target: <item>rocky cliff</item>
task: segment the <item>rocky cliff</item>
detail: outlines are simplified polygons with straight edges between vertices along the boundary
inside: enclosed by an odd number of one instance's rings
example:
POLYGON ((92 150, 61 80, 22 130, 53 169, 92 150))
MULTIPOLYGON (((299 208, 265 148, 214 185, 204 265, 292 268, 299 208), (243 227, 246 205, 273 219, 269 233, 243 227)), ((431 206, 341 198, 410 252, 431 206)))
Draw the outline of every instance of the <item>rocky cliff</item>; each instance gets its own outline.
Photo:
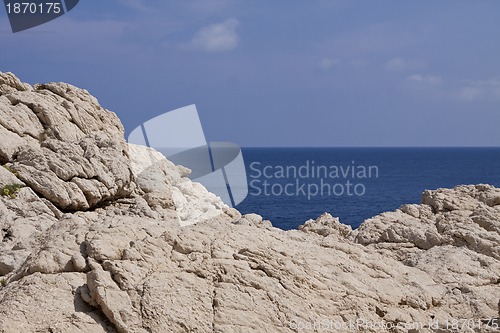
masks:
POLYGON ((421 205, 405 205, 395 211, 382 214, 366 221, 354 231, 328 214, 307 222, 297 230, 287 232, 277 229, 257 215, 244 215, 227 207, 218 198, 187 178, 190 170, 174 165, 152 149, 127 144, 123 137, 123 127, 115 114, 106 110, 86 91, 64 83, 53 83, 30 86, 9 73, 0 73, 0 211, 0 332, 355 332, 421 332, 498 331, 500 312, 500 190, 488 185, 474 185, 423 192, 421 205))

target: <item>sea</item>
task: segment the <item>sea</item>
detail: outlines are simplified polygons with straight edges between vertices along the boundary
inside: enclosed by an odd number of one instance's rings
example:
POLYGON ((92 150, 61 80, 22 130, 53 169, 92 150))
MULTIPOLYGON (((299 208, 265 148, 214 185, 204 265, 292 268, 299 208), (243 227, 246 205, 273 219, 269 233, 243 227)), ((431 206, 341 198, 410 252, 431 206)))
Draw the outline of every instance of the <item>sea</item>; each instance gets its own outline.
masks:
POLYGON ((422 191, 443 188, 450 188, 463 184, 490 184, 500 188, 500 148, 242 148, 248 183, 248 196, 235 207, 243 213, 256 213, 271 221, 273 226, 286 230, 295 229, 309 219, 314 219, 325 212, 339 218, 341 222, 356 228, 365 220, 383 212, 395 210, 404 204, 420 203, 422 191))

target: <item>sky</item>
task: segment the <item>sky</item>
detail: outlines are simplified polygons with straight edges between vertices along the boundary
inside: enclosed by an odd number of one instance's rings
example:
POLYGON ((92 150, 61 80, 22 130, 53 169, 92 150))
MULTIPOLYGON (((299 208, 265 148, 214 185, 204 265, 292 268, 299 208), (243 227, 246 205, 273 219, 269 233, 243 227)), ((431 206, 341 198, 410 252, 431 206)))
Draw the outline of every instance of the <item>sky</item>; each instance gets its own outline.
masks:
POLYGON ((74 9, 56 20, 23 32, 12 34, 4 7, 0 8, 0 72, 11 71, 28 83, 63 81, 89 90, 105 108, 117 113, 124 125, 127 134, 142 123, 165 112, 191 104, 196 104, 208 141, 227 141, 243 146, 306 147, 441 146, 500 146, 500 1, 492 0, 477 1, 323 0, 176 0, 120 0, 90 1, 82 0, 74 9))

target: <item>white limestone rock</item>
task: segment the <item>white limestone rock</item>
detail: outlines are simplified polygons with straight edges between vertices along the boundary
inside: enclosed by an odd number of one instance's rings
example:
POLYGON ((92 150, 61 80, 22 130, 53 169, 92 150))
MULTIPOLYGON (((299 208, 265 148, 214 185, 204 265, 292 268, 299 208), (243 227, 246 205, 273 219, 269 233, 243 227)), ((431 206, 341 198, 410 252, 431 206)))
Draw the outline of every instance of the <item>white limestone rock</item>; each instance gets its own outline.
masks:
POLYGON ((263 220, 262 216, 252 213, 250 214, 246 214, 242 216, 241 215, 241 214, 235 218, 232 219, 234 219, 233 223, 239 225, 255 226, 265 228, 270 228, 272 227, 272 223, 268 220, 263 220))
POLYGON ((467 210, 472 211, 479 207, 483 204, 489 206, 494 206, 500 204, 500 191, 492 186, 483 184, 472 186, 458 186, 452 189, 438 189, 434 191, 425 191, 422 194, 422 203, 430 205, 434 210, 436 212, 443 212, 457 210, 467 210))
MULTIPOLYGON (((327 319, 340 323, 361 318, 373 322, 427 322, 432 317, 441 322, 455 318, 493 319, 497 316, 500 284, 498 278, 499 260, 455 245, 436 246, 428 250, 421 250, 405 263, 387 256, 372 246, 364 246, 334 234, 319 237, 315 232, 285 231, 273 228, 261 228, 252 224, 234 224, 229 216, 224 214, 219 219, 184 227, 145 218, 96 216, 85 212, 79 218, 72 217, 55 224, 39 238, 41 249, 19 271, 23 274, 13 275, 0 291, 0 299, 12 299, 8 302, 0 301, 0 313, 6 314, 0 321, 0 330, 10 326, 27 310, 38 329, 49 329, 52 322, 44 322, 45 309, 49 307, 63 325, 69 325, 65 318, 71 318, 76 311, 57 298, 42 297, 44 291, 22 286, 35 277, 42 280, 41 286, 58 278, 77 276, 79 282, 59 295, 65 300, 88 304, 79 314, 79 323, 86 323, 99 312, 101 319, 93 323, 97 332, 108 322, 117 332, 175 332, 184 330, 206 332, 293 332, 294 325, 312 323, 327 319), (87 264, 83 271, 73 265, 74 252, 80 253, 87 264), (14 293, 19 301, 12 306, 14 293), (43 261, 53 263, 43 266, 43 261)), ((453 332, 447 329, 434 332, 453 332)))
POLYGON ((133 190, 132 175, 127 153, 127 146, 123 138, 124 129, 116 115, 102 108, 94 97, 86 91, 64 83, 53 83, 31 86, 23 84, 10 73, 0 73, 0 133, 2 137, 0 141, 0 163, 10 163, 18 173, 17 177, 60 209, 67 210, 80 210, 94 207, 103 202, 130 195, 133 190))
POLYGON ((471 186, 458 186, 453 189, 439 189, 435 191, 426 191, 422 194, 423 201, 430 204, 414 205, 405 205, 393 212, 386 212, 367 220, 349 236, 362 245, 388 243, 398 243, 411 244, 417 248, 426 250, 439 245, 451 245, 469 248, 476 252, 500 259, 500 204, 495 204, 498 193, 498 189, 488 185, 473 185, 471 186))
POLYGON ((173 164, 151 148, 124 144, 122 126, 114 115, 102 109, 86 91, 65 84, 25 85, 11 74, 0 74, 0 111, 16 120, 12 107, 20 110, 19 121, 8 126, 0 121, 0 132, 9 136, 0 145, 0 161, 9 168, 0 167, 0 185, 16 184, 25 185, 12 196, 0 196, 0 332, 287 332, 322 331, 317 325, 327 322, 338 332, 379 332, 384 330, 362 326, 351 330, 351 323, 362 320, 367 324, 403 325, 440 323, 418 329, 396 327, 393 332, 425 332, 450 333, 458 331, 445 325, 447 321, 467 319, 482 325, 476 332, 495 332, 494 324, 500 324, 500 190, 488 185, 474 185, 424 192, 422 205, 407 205, 367 220, 354 231, 329 214, 308 221, 298 230, 284 231, 276 228, 256 214, 241 215, 203 187, 187 178, 190 170, 173 164), (53 194, 43 191, 41 187, 50 188, 53 194))
POLYGON ((338 236, 345 237, 349 235, 352 231, 351 227, 347 225, 341 224, 338 218, 334 218, 330 213, 324 213, 315 220, 310 219, 303 224, 298 227, 298 229, 304 232, 311 233, 315 233, 325 237, 333 234, 338 236))
POLYGON ((198 223, 210 219, 215 218, 229 209, 220 198, 209 192, 200 184, 192 181, 187 178, 190 172, 188 168, 181 166, 177 166, 168 160, 160 153, 151 148, 132 144, 129 144, 129 154, 131 162, 131 168, 137 183, 138 188, 144 192, 144 199, 148 202, 149 206, 159 209, 174 209, 182 226, 198 223))

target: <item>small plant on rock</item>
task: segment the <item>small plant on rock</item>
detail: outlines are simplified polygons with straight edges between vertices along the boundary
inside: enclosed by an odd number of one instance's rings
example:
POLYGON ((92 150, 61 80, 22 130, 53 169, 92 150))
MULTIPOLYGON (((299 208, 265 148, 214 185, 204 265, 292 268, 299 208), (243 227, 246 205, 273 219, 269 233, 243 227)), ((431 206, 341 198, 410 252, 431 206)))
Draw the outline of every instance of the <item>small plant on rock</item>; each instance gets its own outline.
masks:
POLYGON ((17 184, 8 184, 10 185, 5 185, 2 189, 0 194, 3 196, 8 196, 13 199, 16 198, 16 193, 19 189, 23 187, 23 185, 17 184))

